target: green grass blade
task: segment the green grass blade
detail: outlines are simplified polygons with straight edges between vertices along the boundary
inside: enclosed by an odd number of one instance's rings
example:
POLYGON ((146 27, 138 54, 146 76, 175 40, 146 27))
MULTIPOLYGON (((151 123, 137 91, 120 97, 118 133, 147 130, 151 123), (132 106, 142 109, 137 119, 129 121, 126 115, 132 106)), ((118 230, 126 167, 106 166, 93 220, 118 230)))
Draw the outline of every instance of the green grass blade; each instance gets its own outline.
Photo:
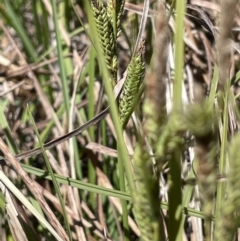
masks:
POLYGON ((69 239, 72 241, 72 237, 69 223, 67 218, 67 214, 65 209, 65 205, 63 201, 59 187, 57 181, 55 177, 50 163, 45 150, 44 147, 43 143, 41 141, 40 136, 38 132, 38 130, 33 117, 30 111, 29 112, 30 118, 33 124, 34 130, 36 134, 40 144, 44 158, 48 171, 49 172, 53 182, 54 188, 57 194, 62 210, 65 223, 69 239))
POLYGON ((58 58, 60 71, 60 74, 62 86, 63 95, 65 108, 66 110, 67 120, 69 120, 70 107, 69 94, 69 90, 67 80, 66 67, 64 61, 63 51, 62 49, 61 38, 58 25, 58 18, 56 2, 53 0, 51 0, 52 7, 53 13, 53 18, 55 30, 57 45, 58 58))
MULTIPOLYGON (((182 240, 182 234, 183 230, 181 226, 183 216, 181 211, 182 207, 182 202, 181 179, 181 151, 176 150, 173 157, 170 161, 169 198, 169 219, 168 232, 170 241, 178 241, 182 240)), ((175 63, 175 73, 173 89, 173 106, 174 110, 178 111, 182 111, 182 94, 183 76, 182 72, 184 61, 184 43, 183 39, 184 33, 184 19, 185 5, 185 1, 177 1, 176 6, 176 32, 174 36, 175 48, 175 55, 174 59, 175 63)))
MULTIPOLYGON (((81 190, 84 190, 89 192, 93 192, 104 195, 118 198, 126 200, 131 201, 131 195, 128 193, 124 193, 120 191, 113 189, 106 188, 96 185, 91 184, 78 180, 63 176, 58 174, 54 174, 55 177, 58 183, 62 184, 69 185, 72 187, 75 187, 81 190)), ((49 174, 46 170, 42 170, 25 164, 21 164, 22 167, 27 173, 32 174, 45 179, 52 180, 51 176, 49 174)), ((193 208, 183 207, 182 210, 183 214, 199 218, 204 219, 206 218, 204 214, 200 211, 192 209, 193 208)), ((161 208, 165 210, 169 210, 169 206, 167 202, 161 202, 161 208)), ((214 221, 215 217, 212 217, 212 221, 214 221)))
MULTIPOLYGON (((94 90, 95 70, 95 61, 96 53, 93 47, 92 47, 90 51, 89 71, 89 83, 88 94, 89 92, 88 99, 88 118, 90 119, 94 117, 94 105, 95 107, 94 98, 94 90)), ((96 175, 95 168, 92 162, 90 160, 88 163, 88 178, 90 183, 94 184, 96 181, 96 175)), ((90 193, 90 200, 92 208, 95 209, 96 205, 96 198, 94 194, 95 193, 90 193)), ((89 128, 89 135, 92 141, 96 140, 95 139, 94 130, 95 129, 93 125, 92 127, 89 128)))
MULTIPOLYGON (((104 195, 109 196, 115 197, 126 200, 130 200, 130 197, 128 193, 124 193, 120 191, 113 189, 106 188, 96 185, 88 183, 82 181, 67 177, 58 174, 54 174, 55 177, 57 182, 63 184, 69 185, 72 187, 76 187, 76 188, 90 192, 93 192, 104 195)), ((30 173, 45 179, 52 180, 52 179, 48 172, 25 164, 20 164, 27 173, 30 173)))
MULTIPOLYGON (((124 166, 130 190, 130 192, 135 189, 134 188, 134 184, 132 175, 130 167, 130 162, 127 153, 126 147, 124 142, 122 130, 119 119, 118 112, 112 88, 110 76, 108 71, 107 66, 105 63, 105 60, 101 49, 100 42, 97 35, 92 33, 97 33, 95 25, 93 21, 93 16, 90 5, 87 1, 86 3, 86 8, 88 15, 90 27, 92 35, 92 39, 94 39, 94 43, 96 48, 96 52, 98 53, 98 60, 99 66, 102 72, 102 75, 105 88, 109 100, 110 110, 111 116, 114 124, 117 136, 118 146, 118 153, 119 157, 118 161, 123 163, 118 164, 121 166, 119 167, 124 166)), ((126 201, 122 201, 123 207, 123 214, 124 226, 126 227, 128 226, 127 221, 126 201)), ((124 178, 123 168, 122 170, 120 167, 119 172, 120 181, 122 190, 123 189, 125 188, 125 184, 123 188, 124 178)), ((125 238, 127 238, 128 239, 129 238, 125 236, 125 238)))

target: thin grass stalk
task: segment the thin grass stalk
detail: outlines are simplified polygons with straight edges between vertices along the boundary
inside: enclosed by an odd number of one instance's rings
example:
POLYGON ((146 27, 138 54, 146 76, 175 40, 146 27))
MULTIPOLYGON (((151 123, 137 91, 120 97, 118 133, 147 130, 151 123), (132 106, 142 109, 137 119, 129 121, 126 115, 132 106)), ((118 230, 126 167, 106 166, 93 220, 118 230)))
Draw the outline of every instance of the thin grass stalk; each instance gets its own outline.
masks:
MULTIPOLYGON (((72 189, 73 188, 67 188, 68 198, 68 206, 71 207, 72 211, 76 216, 75 221, 73 224, 74 229, 78 240, 86 240, 83 227, 78 225, 79 221, 81 220, 82 212, 80 205, 80 198, 81 194, 76 188, 72 189)), ((70 172, 69 172, 72 178, 76 179, 76 175, 77 171, 76 171, 79 165, 79 149, 76 136, 74 137, 69 139, 69 158, 70 172)), ((76 109, 75 102, 76 102, 78 98, 77 91, 79 87, 79 83, 81 79, 79 75, 82 70, 82 64, 79 70, 74 74, 73 79, 74 83, 73 84, 73 89, 71 98, 70 115, 70 116, 74 116, 75 110, 76 109)), ((73 129, 73 124, 74 120, 70 120, 68 124, 68 132, 71 132, 73 129)), ((65 176, 67 171, 68 174, 66 163, 62 161, 61 166, 64 171, 65 169, 65 176)), ((83 60, 83 64, 84 66, 85 61, 85 57, 83 60)), ((72 220, 71 218, 69 222, 73 223, 73 219, 72 220)))
MULTIPOLYGON (((125 200, 121 200, 122 208, 122 212, 123 230, 124 236, 123 240, 130 241, 130 231, 128 221, 128 214, 127 203, 125 200)), ((122 158, 121 155, 119 155, 118 160, 118 165, 119 177, 119 181, 120 191, 125 192, 126 192, 125 176, 124 171, 124 163, 122 158)), ((121 151, 120 147, 118 145, 117 147, 117 152, 120 153, 121 151)))
POLYGON ((65 70, 66 66, 65 67, 63 52, 61 42, 61 38, 58 26, 58 18, 56 2, 53 0, 51 0, 52 9, 53 13, 53 18, 55 31, 57 43, 58 60, 59 64, 61 81, 62 85, 63 96, 66 113, 67 119, 69 121, 70 106, 69 91, 67 80, 66 69, 65 70))
MULTIPOLYGON (((181 152, 177 149, 171 161, 170 159, 170 173, 169 184, 171 184, 169 187, 169 217, 168 224, 169 241, 178 241, 182 240, 182 233, 183 231, 181 225, 183 217, 181 210, 182 208, 182 203, 181 180, 181 152)), ((183 39, 184 35, 184 19, 185 5, 185 1, 176 1, 176 32, 174 36, 175 48, 174 60, 175 62, 175 72, 173 90, 173 106, 174 110, 178 111, 182 111, 182 76, 183 78, 182 71, 184 63, 184 43, 183 39)))
MULTIPOLYGON (((90 184, 83 181, 78 180, 63 176, 58 174, 54 174, 58 183, 67 185, 78 188, 80 190, 82 190, 90 192, 94 192, 103 195, 108 196, 115 197, 129 201, 133 200, 132 199, 130 195, 131 194, 121 192, 121 191, 116 190, 102 187, 97 185, 90 184)), ((32 174, 38 177, 43 177, 44 179, 51 180, 51 176, 50 175, 46 175, 46 171, 25 164, 21 164, 22 167, 27 173, 32 174)), ((184 207, 182 210, 183 214, 198 218, 205 220, 206 216, 202 211, 196 210, 192 208, 188 208, 184 207)), ((160 202, 160 207, 165 210, 169 210, 169 206, 167 202, 160 202)), ((211 217, 211 221, 214 221, 216 217, 212 216, 211 217)))
POLYGON ((184 34, 184 21, 185 5, 185 1, 177 1, 176 4, 176 21, 175 19, 176 27, 176 33, 174 34, 175 52, 174 56, 175 68, 174 82, 173 89, 173 105, 176 110, 181 111, 182 107, 182 92, 183 76, 182 69, 183 71, 184 61, 184 40, 183 42, 184 34))
MULTIPOLYGON (((81 154, 81 152, 79 152, 79 147, 76 140, 74 143, 74 149, 75 155, 74 153, 75 161, 75 171, 77 179, 80 179, 80 181, 83 177, 82 168, 81 162, 79 162, 79 157, 81 154)), ((87 63, 87 66, 82 70, 78 80, 78 83, 77 90, 85 80, 85 76, 89 73, 89 63, 87 63)), ((75 101, 76 102, 80 102, 82 99, 82 95, 77 95, 75 101)))
MULTIPOLYGON (((100 194, 108 196, 116 197, 120 199, 123 199, 131 202, 132 198, 129 193, 124 193, 120 191, 112 189, 106 188, 100 186, 87 183, 83 181, 78 180, 63 176, 58 174, 54 174, 58 183, 67 185, 78 188, 78 189, 90 192, 94 192, 100 194)), ((21 164, 22 168, 26 171, 26 173, 32 174, 38 177, 42 177, 48 180, 52 180, 50 175, 46 175, 46 171, 41 169, 30 166, 25 164, 21 164)), ((206 216, 203 212, 190 208, 183 207, 182 212, 184 213, 183 214, 198 218, 205 220, 206 216)), ((169 210, 169 206, 167 202, 160 202, 160 207, 165 210, 169 210)), ((213 221, 215 220, 215 216, 211 216, 210 218, 212 222, 213 221)))
POLYGON ((169 168, 170 166, 168 183, 169 191, 168 189, 169 205, 169 212, 168 229, 169 239, 170 241, 177 240, 182 240, 182 233, 183 231, 181 223, 182 223, 183 216, 181 211, 182 207, 181 177, 181 162, 180 158, 182 153, 181 154, 181 150, 176 150, 173 156, 169 162, 169 168))
MULTIPOLYGON (((94 91, 95 71, 95 61, 96 53, 93 47, 92 47, 90 51, 89 71, 89 77, 88 94, 89 92, 88 99, 88 118, 90 119, 94 117, 94 105, 95 107, 94 98, 94 91)), ((94 184, 96 181, 96 175, 95 168, 90 159, 88 162, 88 176, 89 182, 94 184)), ((89 195, 91 205, 93 210, 95 209, 96 203, 96 198, 94 194, 95 193, 90 193, 90 197, 89 195)), ((94 127, 90 127, 89 130, 89 135, 92 141, 94 141, 95 137, 94 136, 94 127)))
MULTIPOLYGON (((129 201, 131 200, 130 194, 117 190, 106 188, 96 185, 88 183, 75 179, 63 176, 64 175, 54 174, 55 177, 58 183, 67 185, 78 188, 78 189, 90 192, 95 192, 95 193, 107 196, 115 197, 121 199, 123 199, 129 201)), ((26 172, 37 176, 38 177, 43 177, 48 180, 52 180, 50 174, 46 174, 46 170, 44 170, 30 166, 25 164, 21 164, 21 165, 26 172)), ((198 216, 201 215, 199 212, 198 216)))
MULTIPOLYGON (((117 68, 115 67, 116 49, 117 29, 117 25, 118 11, 116 2, 107 4, 109 6, 108 10, 101 4, 97 1, 92 1, 92 6, 95 19, 97 24, 96 24, 101 42, 102 47, 106 62, 113 79, 116 80, 117 74, 117 68), (111 17, 107 16, 107 12, 109 16, 111 17)), ((124 240, 130 240, 130 235, 129 230, 128 219, 127 202, 122 199, 123 224, 124 234, 124 240)), ((120 154, 118 162, 119 178, 120 191, 125 191, 125 179, 123 161, 120 154)), ((117 147, 118 153, 122 150, 117 147)))
MULTIPOLYGON (((118 149, 119 161, 122 161, 121 165, 124 165, 124 169, 125 169, 128 182, 131 194, 134 189, 134 184, 129 159, 127 155, 127 152, 123 137, 122 130, 119 119, 118 114, 117 106, 114 97, 111 84, 109 80, 109 75, 105 61, 104 57, 101 51, 100 42, 97 36, 93 34, 92 34, 98 55, 98 57, 99 65, 102 71, 102 73, 105 89, 109 99, 110 109, 110 111, 116 131, 118 143, 118 149)), ((90 26, 93 31, 91 33, 95 33, 96 28, 95 27, 91 10, 90 5, 87 1, 85 5, 88 15, 90 26)), ((120 177, 124 179, 124 173, 119 173, 120 177)), ((122 214, 125 215, 129 215, 126 213, 122 214)))
POLYGON ((69 223, 67 217, 67 215, 64 202, 61 194, 60 189, 57 182, 55 177, 50 163, 45 150, 44 147, 43 143, 41 141, 40 137, 36 124, 29 108, 29 105, 28 107, 28 111, 30 116, 31 122, 32 120, 34 130, 37 136, 39 143, 41 147, 43 156, 47 167, 47 169, 51 177, 53 182, 54 188, 58 197, 62 210, 63 215, 66 228, 68 236, 70 241, 72 241, 72 237, 69 223))
POLYGON ((101 122, 101 130, 102 144, 105 146, 107 146, 107 127, 106 129, 107 125, 106 127, 106 122, 107 121, 103 120, 101 122))
MULTIPOLYGON (((89 69, 89 75, 88 92, 88 109, 87 107, 88 113, 88 119, 90 119, 94 117, 94 109, 95 105, 94 96, 94 92, 95 74, 95 61, 96 53, 93 47, 92 49, 91 47, 90 52, 89 69)), ((92 141, 94 141, 94 128, 93 126, 89 128, 89 135, 92 141)))

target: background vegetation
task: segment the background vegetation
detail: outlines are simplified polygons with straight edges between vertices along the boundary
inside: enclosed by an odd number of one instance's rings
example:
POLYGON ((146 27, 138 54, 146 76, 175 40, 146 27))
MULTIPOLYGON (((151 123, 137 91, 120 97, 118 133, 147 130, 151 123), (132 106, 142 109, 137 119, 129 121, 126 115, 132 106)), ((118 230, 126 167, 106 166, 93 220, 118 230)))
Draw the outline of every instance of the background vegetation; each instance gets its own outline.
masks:
POLYGON ((0 240, 93 240, 225 240, 238 240, 240 189, 239 82, 239 45, 240 9, 239 0, 205 1, 201 0, 181 1, 117 0, 113 1, 23 0, 0 0, 0 14, 0 168, 0 240))

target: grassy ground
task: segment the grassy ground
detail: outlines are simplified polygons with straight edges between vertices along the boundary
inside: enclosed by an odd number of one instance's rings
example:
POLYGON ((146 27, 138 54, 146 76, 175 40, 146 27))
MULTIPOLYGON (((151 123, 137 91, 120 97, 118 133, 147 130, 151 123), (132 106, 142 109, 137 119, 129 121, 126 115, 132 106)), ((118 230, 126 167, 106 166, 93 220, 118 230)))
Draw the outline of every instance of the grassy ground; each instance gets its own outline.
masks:
POLYGON ((168 240, 172 241, 189 240, 238 240, 240 197, 239 107, 239 51, 240 6, 238 1, 178 1, 107 1, 1 0, 0 5, 0 121, 0 207, 1 223, 0 240, 51 240, 168 240))

